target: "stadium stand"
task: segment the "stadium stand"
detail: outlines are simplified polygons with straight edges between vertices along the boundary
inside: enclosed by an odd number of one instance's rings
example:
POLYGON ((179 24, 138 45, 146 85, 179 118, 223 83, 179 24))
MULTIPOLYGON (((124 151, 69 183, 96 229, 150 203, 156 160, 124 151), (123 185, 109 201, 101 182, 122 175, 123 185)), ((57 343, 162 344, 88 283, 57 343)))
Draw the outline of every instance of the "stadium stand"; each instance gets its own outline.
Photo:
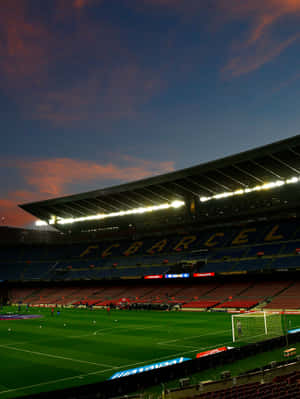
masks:
POLYGON ((215 306, 215 308, 235 308, 246 309, 248 310, 254 307, 258 304, 258 301, 256 300, 234 300, 230 301, 226 301, 222 303, 215 306))
POLYGON ((258 306, 262 309, 295 309, 300 308, 298 297, 299 282, 283 281, 254 281, 235 282, 224 280, 212 282, 203 282, 191 285, 187 284, 176 284, 168 285, 158 282, 154 285, 140 284, 138 286, 130 284, 117 285, 111 281, 109 285, 99 284, 85 288, 80 285, 60 288, 55 286, 51 288, 39 288, 33 289, 13 288, 11 292, 11 302, 16 303, 27 303, 33 305, 91 305, 103 306, 109 303, 116 304, 120 299, 126 298, 130 304, 139 303, 148 303, 181 304, 183 309, 206 309, 210 308, 221 309, 231 308, 242 309, 249 309, 258 306))
POLYGON ((274 377, 272 381, 264 383, 258 382, 243 384, 222 389, 193 396, 194 399, 240 399, 238 398, 249 399, 260 398, 264 399, 287 398, 289 399, 300 398, 300 389, 299 382, 300 372, 297 371, 281 376, 274 377))
POLYGON ((265 306, 266 309, 299 309, 300 307, 300 299, 299 295, 300 289, 300 282, 298 281, 293 284, 289 286, 286 290, 284 290, 278 295, 274 297, 270 303, 265 306))
POLYGON ((190 302, 183 304, 183 306, 181 307, 188 309, 198 308, 201 309, 207 309, 212 308, 219 304, 219 301, 215 300, 197 300, 195 301, 190 302))
MULTIPOLYGON (((127 304, 168 305, 168 311, 174 305, 185 310, 233 311, 255 309, 300 309, 299 289, 300 251, 299 205, 300 201, 300 136, 220 160, 164 175, 101 190, 22 205, 21 208, 42 220, 48 221, 56 231, 33 232, 23 229, 0 228, 0 279, 8 283, 9 299, 12 304, 29 304, 33 306, 118 306, 120 301, 127 304)), ((276 397, 279 393, 293 398, 298 396, 298 375, 261 385, 255 383, 196 396, 200 398, 276 397)))
POLYGON ((248 229, 232 227, 231 240, 227 241, 228 247, 219 247, 225 243, 212 241, 219 231, 212 228, 208 231, 197 231, 191 235, 174 235, 166 236, 165 241, 172 242, 172 246, 162 248, 160 253, 149 253, 149 248, 160 244, 162 240, 148 239, 136 241, 125 240, 96 242, 90 245, 69 244, 68 246, 56 245, 23 246, 15 247, 5 250, 0 264, 1 278, 7 280, 28 280, 43 279, 47 280, 104 279, 141 276, 149 274, 156 274, 188 272, 203 272, 226 273, 243 271, 250 272, 265 270, 287 269, 294 270, 300 266, 300 258, 297 252, 300 243, 290 240, 298 229, 297 225, 294 220, 290 222, 250 224, 248 229), (208 247, 206 237, 210 237, 209 245, 215 245, 208 247), (266 240, 276 240, 276 244, 266 240), (136 248, 137 243, 144 244, 136 248), (128 249, 132 252, 128 256, 128 249), (249 229, 252 235, 250 240, 249 229), (119 251, 122 246, 123 252, 119 251))
MULTIPOLYGON (((289 399, 293 399, 300 398, 300 393, 299 384, 297 380, 292 379, 292 375, 289 377, 287 377, 278 382, 274 383, 259 384, 259 383, 246 384, 228 389, 219 390, 212 393, 207 393, 199 395, 192 397, 195 399, 241 399, 239 398, 248 399, 254 399, 258 397, 262 399, 285 398, 289 399)), ((299 378, 299 375, 296 376, 299 378)))

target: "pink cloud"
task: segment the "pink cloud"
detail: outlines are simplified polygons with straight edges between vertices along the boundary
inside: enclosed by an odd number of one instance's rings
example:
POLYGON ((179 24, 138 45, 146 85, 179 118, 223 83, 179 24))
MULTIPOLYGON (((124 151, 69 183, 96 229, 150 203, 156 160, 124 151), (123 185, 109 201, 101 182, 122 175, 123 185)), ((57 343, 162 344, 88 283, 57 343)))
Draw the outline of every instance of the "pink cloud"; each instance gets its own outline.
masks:
POLYGON ((26 183, 40 193, 55 196, 63 195, 70 184, 94 181, 101 185, 101 180, 105 180, 128 181, 140 179, 156 174, 167 172, 174 170, 174 162, 157 162, 127 157, 123 159, 128 163, 124 167, 111 162, 105 164, 101 164, 89 161, 81 161, 68 158, 61 158, 31 161, 20 161, 16 163, 17 167, 21 169, 26 183))
POLYGON ((2 225, 15 226, 19 227, 21 226, 25 226, 34 221, 36 218, 20 209, 18 206, 18 204, 25 202, 41 200, 42 199, 46 199, 46 197, 40 194, 25 190, 20 190, 11 192, 4 198, 0 198, 0 222, 2 225))
POLYGON ((5 220, 5 225, 24 226, 35 219, 17 207, 17 204, 37 201, 64 195, 70 194, 70 186, 94 183, 95 189, 100 187, 104 182, 113 181, 117 183, 131 181, 141 179, 162 173, 170 172, 174 170, 174 162, 170 161, 156 162, 123 155, 118 157, 119 164, 114 162, 102 163, 98 163, 91 161, 84 161, 67 158, 61 158, 34 160, 9 160, 5 162, 1 161, 1 167, 16 168, 24 180, 25 189, 10 192, 4 195, 0 199, 0 219, 5 220))
POLYGON ((100 1, 98 0, 73 0, 73 4, 72 4, 74 8, 81 9, 85 7, 87 7, 96 4, 100 4, 100 1))
MULTIPOLYGON (((239 38, 234 40, 231 49, 229 59, 222 70, 222 74, 227 77, 239 76, 256 70, 280 55, 286 49, 294 43, 298 38, 298 32, 291 33, 284 36, 278 29, 279 35, 274 32, 280 22, 285 18, 295 18, 299 25, 300 9, 300 0, 253 0, 249 1, 235 0, 216 0, 214 3, 214 15, 208 25, 215 30, 221 27, 227 26, 234 21, 248 25, 247 31, 239 38)), ((127 3, 137 11, 142 12, 149 12, 149 10, 155 10, 160 13, 166 11, 177 14, 184 18, 199 17, 207 7, 200 0, 187 2, 183 0, 128 0, 127 3)))
POLYGON ((275 42, 268 38, 260 39, 256 45, 246 51, 242 51, 242 55, 237 55, 230 59, 221 71, 226 76, 234 76, 234 77, 249 73, 259 68, 281 54, 284 50, 297 40, 300 38, 300 34, 297 34, 281 42, 275 42))
POLYGON ((17 207, 18 202, 17 198, 15 199, 0 199, 0 210, 1 208, 0 215, 1 220, 0 222, 2 225, 15 226, 24 226, 36 219, 34 217, 26 213, 17 207))
MULTIPOLYGON (((75 34, 60 34, 57 38, 57 32, 51 28, 51 24, 47 23, 42 20, 32 16, 30 12, 29 1, 25 0, 10 0, 1 8, 0 17, 0 71, 3 78, 1 81, 3 86, 11 93, 13 88, 19 90, 30 87, 31 91, 31 96, 35 94, 31 90, 44 89, 48 82, 48 72, 58 61, 62 56, 78 50, 76 47, 80 37, 84 37, 86 31, 89 40, 91 36, 89 33, 92 28, 89 28, 79 19, 74 18, 75 34)), ((57 19, 65 19, 69 17, 73 18, 75 13, 89 5, 100 2, 96 0, 54 0, 49 18, 54 25, 57 19)))
POLYGON ((30 79, 30 86, 39 86, 42 79, 46 77, 49 63, 49 48, 52 44, 53 36, 51 36, 47 28, 39 21, 32 21, 28 16, 27 2, 24 0, 10 0, 1 8, 0 19, 0 34, 1 38, 0 45, 0 71, 4 79, 1 80, 3 85, 20 89, 20 87, 26 86, 30 79))
POLYGON ((118 27, 114 27, 102 21, 99 25, 92 21, 84 11, 88 6, 103 4, 103 0, 54 0, 49 16, 50 24, 36 19, 29 13, 28 0, 11 0, 0 14, 0 70, 2 87, 16 102, 25 118, 48 121, 62 125, 89 120, 129 118, 135 116, 140 105, 152 98, 163 86, 157 70, 140 67, 134 54, 130 54, 118 27), (65 68, 78 54, 84 59, 93 59, 94 66, 78 72, 75 67, 69 80, 65 68), (61 69, 66 78, 63 85, 51 81, 51 71, 61 69), (72 24, 72 32, 53 29, 52 26, 62 23, 72 24), (116 65, 116 54, 125 61, 116 65))
POLYGON ((66 20, 72 18, 74 23, 74 16, 77 24, 82 16, 83 17, 85 10, 93 6, 99 6, 106 0, 53 0, 53 9, 55 10, 54 14, 57 21, 61 21, 66 20))
POLYGON ((277 57, 287 48, 300 38, 299 32, 291 33, 283 37, 282 32, 278 31, 279 35, 275 34, 278 23, 285 19, 292 18, 299 22, 300 12, 300 4, 299 0, 252 0, 248 2, 244 2, 239 0, 220 0, 217 2, 219 13, 218 19, 220 26, 233 20, 248 22, 249 26, 248 30, 243 38, 235 41, 232 47, 230 59, 224 67, 222 71, 226 76, 239 76, 255 70, 277 57))

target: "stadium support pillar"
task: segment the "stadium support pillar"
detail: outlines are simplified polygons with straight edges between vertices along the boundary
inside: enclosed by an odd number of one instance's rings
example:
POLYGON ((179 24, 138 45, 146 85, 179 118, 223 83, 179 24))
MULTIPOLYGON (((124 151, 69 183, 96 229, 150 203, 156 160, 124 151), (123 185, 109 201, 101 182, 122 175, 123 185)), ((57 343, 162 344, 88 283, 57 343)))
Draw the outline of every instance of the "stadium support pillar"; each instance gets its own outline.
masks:
POLYGON ((187 216, 190 220, 194 220, 198 218, 199 212, 200 201, 198 197, 191 197, 189 198, 185 198, 184 200, 186 204, 187 216))

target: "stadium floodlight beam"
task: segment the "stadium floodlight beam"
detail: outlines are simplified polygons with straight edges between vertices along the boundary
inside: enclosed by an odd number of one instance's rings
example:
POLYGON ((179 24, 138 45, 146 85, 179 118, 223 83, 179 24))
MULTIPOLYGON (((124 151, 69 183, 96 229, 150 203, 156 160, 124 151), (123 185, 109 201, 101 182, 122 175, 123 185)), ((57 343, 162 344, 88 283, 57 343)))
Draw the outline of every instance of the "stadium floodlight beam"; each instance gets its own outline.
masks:
POLYGON ((35 225, 39 227, 41 226, 45 226, 49 224, 47 222, 42 220, 39 220, 35 222, 35 225))
POLYGON ((214 196, 207 197, 201 196, 200 198, 200 202, 206 202, 215 199, 227 198, 233 196, 241 195, 246 194, 257 191, 267 190, 285 185, 297 183, 300 181, 300 178, 296 177, 292 177, 286 180, 279 180, 272 182, 265 183, 251 188, 241 189, 231 192, 225 192, 213 195, 214 196))
MULTIPOLYGON (((172 208, 175 209, 179 208, 185 205, 185 202, 177 200, 175 200, 170 203, 161 204, 161 205, 137 208, 125 211, 115 212, 107 214, 99 214, 87 216, 76 218, 63 218, 52 216, 48 222, 41 220, 35 222, 36 226, 54 225, 57 224, 61 225, 68 224, 72 224, 78 222, 94 220, 99 220, 107 218, 112 217, 124 216, 134 214, 142 214, 159 210, 172 208)), ((202 196, 200 198, 200 202, 206 202, 215 199, 221 199, 230 197, 235 196, 247 194, 253 192, 272 189, 278 187, 285 185, 294 184, 300 182, 300 177, 295 177, 295 176, 285 180, 278 180, 273 182, 269 182, 250 188, 240 189, 230 192, 225 192, 213 195, 208 197, 202 196)))
POLYGON ((178 208, 184 205, 185 203, 182 201, 176 200, 171 203, 171 207, 176 208, 178 208))
POLYGON ((74 224, 72 223, 94 220, 100 220, 112 217, 124 216, 134 214, 142 214, 160 210, 173 208, 174 209, 180 208, 185 205, 185 202, 177 200, 176 201, 155 206, 144 207, 132 209, 131 210, 115 212, 107 214, 100 214, 92 215, 76 218, 64 218, 56 217, 58 218, 52 217, 48 222, 42 221, 37 221, 36 224, 40 226, 50 224, 57 224, 61 225, 68 224, 74 224))

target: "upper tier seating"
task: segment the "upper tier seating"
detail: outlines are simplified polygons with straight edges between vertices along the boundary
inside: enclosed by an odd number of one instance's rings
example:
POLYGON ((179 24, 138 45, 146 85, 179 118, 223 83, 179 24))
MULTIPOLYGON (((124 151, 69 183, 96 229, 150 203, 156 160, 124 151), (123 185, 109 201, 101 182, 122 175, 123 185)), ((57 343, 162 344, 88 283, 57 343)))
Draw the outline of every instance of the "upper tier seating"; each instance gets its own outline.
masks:
POLYGON ((1 252, 0 263, 0 280, 33 280, 37 279, 56 280, 95 279, 105 279, 143 276, 149 274, 161 274, 166 273, 170 270, 182 270, 180 263, 187 261, 194 261, 194 265, 188 268, 191 273, 194 271, 223 273, 245 271, 255 271, 264 269, 293 268, 300 267, 300 254, 298 257, 296 249, 300 249, 300 231, 297 220, 270 223, 250 224, 243 226, 208 229, 183 235, 173 235, 157 238, 147 238, 136 240, 103 241, 90 244, 44 245, 23 245, 16 247, 0 247, 1 252), (198 262, 205 259, 206 263, 198 262))

